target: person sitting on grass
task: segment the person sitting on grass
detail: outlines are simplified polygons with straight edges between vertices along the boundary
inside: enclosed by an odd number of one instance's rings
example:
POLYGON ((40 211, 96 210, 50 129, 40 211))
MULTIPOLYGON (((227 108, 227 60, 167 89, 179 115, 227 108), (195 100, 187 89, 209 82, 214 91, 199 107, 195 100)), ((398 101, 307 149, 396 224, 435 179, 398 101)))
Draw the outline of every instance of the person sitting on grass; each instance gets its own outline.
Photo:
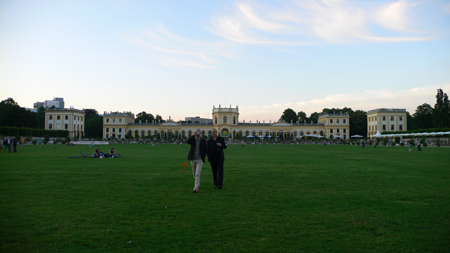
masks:
POLYGON ((100 158, 100 150, 98 149, 96 149, 93 155, 93 158, 100 158))
POLYGON ((115 154, 114 148, 111 148, 110 155, 113 159, 115 154))

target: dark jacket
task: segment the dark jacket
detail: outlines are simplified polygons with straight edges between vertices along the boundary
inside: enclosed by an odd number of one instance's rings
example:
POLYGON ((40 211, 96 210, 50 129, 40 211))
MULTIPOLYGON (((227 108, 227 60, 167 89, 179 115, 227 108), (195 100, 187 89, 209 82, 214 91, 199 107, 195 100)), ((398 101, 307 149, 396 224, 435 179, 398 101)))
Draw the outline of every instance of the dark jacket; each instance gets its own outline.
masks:
MULTIPOLYGON (((196 143, 195 135, 193 135, 185 142, 190 145, 191 145, 189 153, 187 159, 189 160, 193 160, 194 158, 196 146, 197 141, 196 143)), ((201 158, 203 162, 204 164, 207 151, 206 150, 206 140, 202 138, 200 140, 200 145, 199 149, 201 158)))
POLYGON ((211 162, 223 162, 224 160, 224 154, 223 149, 226 149, 227 147, 225 143, 224 138, 218 136, 215 142, 213 138, 208 139, 207 144, 207 150, 208 160, 211 162), (221 147, 219 147, 218 148, 217 143, 221 143, 221 147))

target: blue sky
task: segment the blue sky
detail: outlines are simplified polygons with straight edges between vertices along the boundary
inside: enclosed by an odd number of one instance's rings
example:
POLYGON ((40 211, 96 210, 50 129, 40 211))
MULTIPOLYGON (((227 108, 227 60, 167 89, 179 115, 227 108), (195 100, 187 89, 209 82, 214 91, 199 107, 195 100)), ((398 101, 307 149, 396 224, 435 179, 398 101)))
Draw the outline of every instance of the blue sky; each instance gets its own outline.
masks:
POLYGON ((276 121, 286 108, 306 112, 308 116, 325 108, 349 107, 355 110, 369 110, 379 108, 406 108, 412 115, 419 104, 428 103, 434 106, 436 90, 440 88, 450 94, 450 1, 429 0, 425 1, 342 1, 338 0, 258 1, 10 1, 0 0, 0 100, 13 97, 22 107, 32 107, 34 102, 63 96, 67 107, 93 108, 102 113, 106 111, 130 111, 136 114, 142 111, 178 120, 188 116, 211 117, 212 106, 240 106, 240 120, 276 121))

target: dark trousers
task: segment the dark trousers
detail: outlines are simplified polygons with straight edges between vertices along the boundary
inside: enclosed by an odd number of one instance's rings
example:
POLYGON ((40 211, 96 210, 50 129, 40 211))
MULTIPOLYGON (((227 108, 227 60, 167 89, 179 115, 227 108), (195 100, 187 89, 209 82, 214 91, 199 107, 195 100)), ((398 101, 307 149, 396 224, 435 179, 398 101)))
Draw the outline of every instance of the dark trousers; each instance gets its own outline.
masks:
POLYGON ((222 161, 210 161, 210 166, 211 164, 212 169, 214 184, 217 187, 221 187, 223 184, 223 166, 224 162, 222 161))
POLYGON ((421 145, 418 145, 418 151, 423 151, 421 149, 421 145))
POLYGON ((15 153, 17 153, 16 145, 13 145, 14 154, 15 153))

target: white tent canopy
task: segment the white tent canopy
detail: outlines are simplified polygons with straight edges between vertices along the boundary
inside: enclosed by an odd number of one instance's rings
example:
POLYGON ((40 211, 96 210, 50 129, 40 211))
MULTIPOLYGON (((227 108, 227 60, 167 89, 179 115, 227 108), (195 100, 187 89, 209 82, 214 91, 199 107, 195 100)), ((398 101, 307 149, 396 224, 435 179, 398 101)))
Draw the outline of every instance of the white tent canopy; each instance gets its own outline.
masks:
POLYGON ((374 135, 369 136, 371 137, 379 138, 388 137, 405 137, 424 136, 433 136, 442 135, 446 135, 450 134, 450 131, 446 132, 432 132, 426 133, 428 132, 420 133, 413 133, 395 134, 385 134, 383 135, 378 132, 374 135))

